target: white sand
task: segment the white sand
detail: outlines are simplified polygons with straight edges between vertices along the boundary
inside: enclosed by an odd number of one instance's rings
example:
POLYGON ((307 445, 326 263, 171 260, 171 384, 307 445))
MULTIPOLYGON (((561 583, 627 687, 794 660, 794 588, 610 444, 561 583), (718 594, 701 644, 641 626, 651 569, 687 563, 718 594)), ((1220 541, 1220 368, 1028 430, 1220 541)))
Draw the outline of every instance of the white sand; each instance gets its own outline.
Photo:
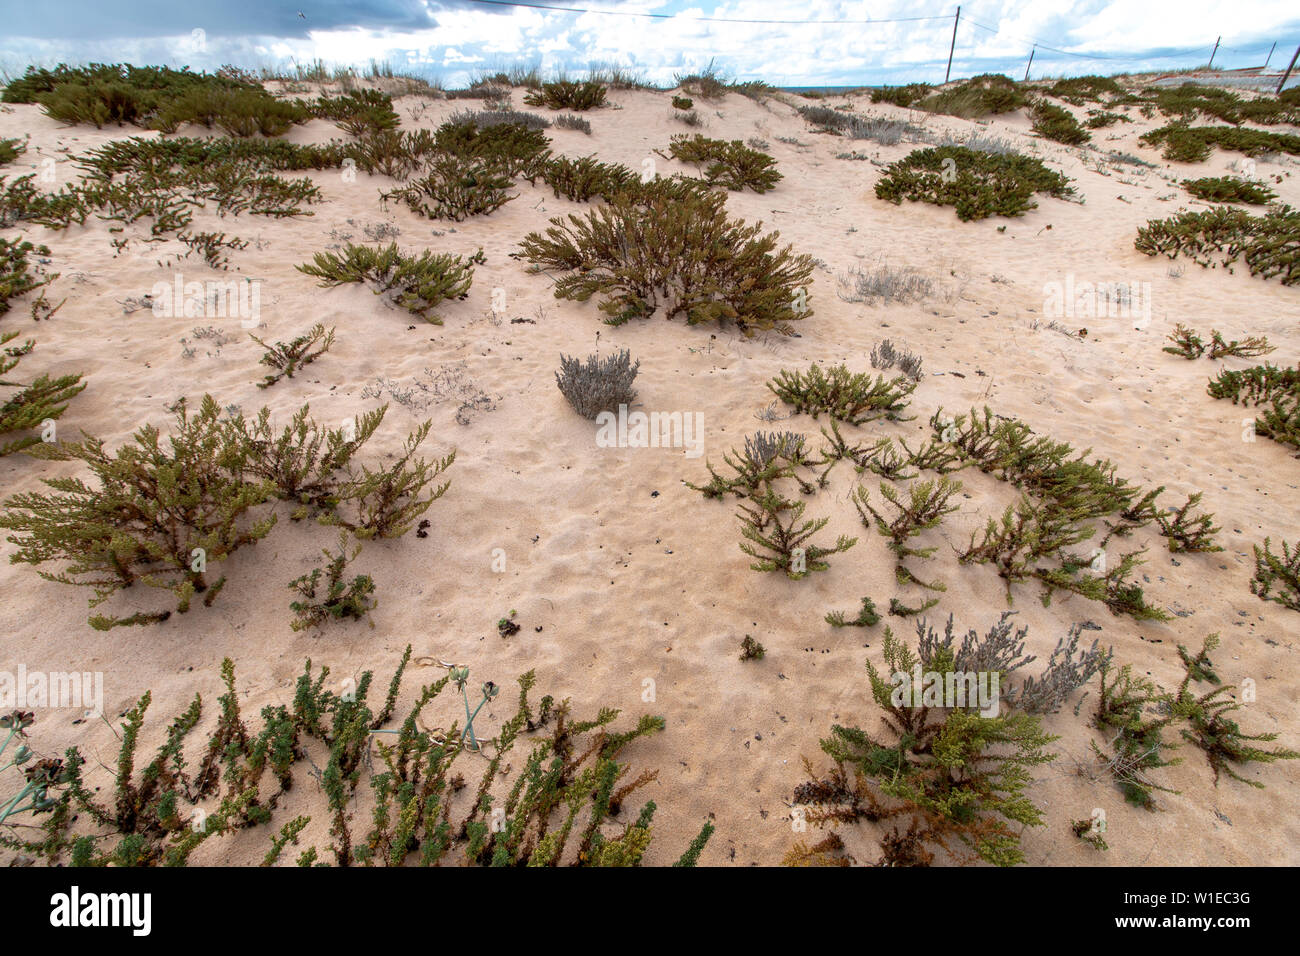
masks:
MULTIPOLYGON (((766 140, 785 177, 773 193, 729 193, 730 214, 780 230, 783 241, 823 261, 799 338, 690 326, 657 317, 615 329, 601 323, 595 306, 554 300, 546 278, 507 256, 552 216, 583 211, 539 184, 491 215, 460 223, 433 222, 377 200, 390 180, 311 173, 327 198, 313 217, 195 216, 195 228, 225 231, 255 244, 232 255, 231 274, 264 279, 259 336, 286 341, 320 321, 337 329, 337 344, 304 373, 261 391, 260 350, 233 321, 126 314, 119 303, 171 278, 177 243, 134 241, 115 259, 105 223, 58 232, 33 227, 25 237, 49 245, 59 278, 52 299, 68 298, 53 320, 32 326, 22 301, 3 322, 38 340, 19 371, 86 374, 89 385, 58 423, 63 438, 84 429, 115 448, 146 422, 167 428, 166 405, 207 392, 249 414, 269 403, 279 421, 307 401, 318 420, 334 424, 377 406, 362 390, 381 376, 403 383, 462 363, 472 384, 496 402, 456 423, 456 400, 416 412, 395 404, 362 457, 391 453, 423 418, 433 418, 427 455, 458 449, 429 537, 368 544, 355 568, 374 575, 379 588, 374 630, 350 623, 316 635, 291 631, 287 583, 316 564, 332 530, 281 521, 262 544, 241 551, 223 569, 230 581, 212 609, 198 607, 155 627, 93 631, 87 624, 86 591, 42 581, 30 567, 2 564, 3 668, 104 671, 107 714, 114 719, 147 688, 154 695, 142 753, 159 741, 165 721, 201 691, 212 721, 221 659, 236 661, 246 717, 288 698, 305 657, 340 678, 372 668, 383 686, 402 651, 470 664, 472 685, 491 678, 507 691, 478 718, 494 729, 513 707, 515 675, 534 667, 538 694, 571 695, 579 713, 621 707, 625 722, 648 710, 667 717, 667 729, 627 753, 635 768, 660 768, 659 779, 638 795, 658 803, 656 835, 647 863, 671 863, 707 817, 718 826, 703 863, 776 864, 798 836, 791 832, 792 789, 804 780, 802 756, 826 768, 817 744, 835 722, 874 725, 864 660, 877 660, 885 622, 913 641, 913 624, 895 617, 869 629, 832 629, 822 621, 828 609, 853 614, 863 594, 883 610, 898 591, 884 540, 860 526, 848 499, 857 481, 849 466, 808 503, 808 516, 831 515, 821 539, 860 537, 855 548, 803 582, 750 571, 731 503, 706 500, 681 482, 707 480, 704 458, 687 459, 680 449, 597 449, 594 425, 575 415, 554 386, 559 355, 626 348, 640 361, 639 399, 646 410, 703 412, 712 462, 747 435, 772 397, 763 384, 781 369, 843 361, 869 371, 868 352, 884 336, 923 354, 926 374, 911 406, 917 420, 845 430, 920 439, 938 406, 954 414, 987 403, 996 411, 1119 463, 1121 474, 1145 486, 1166 485, 1165 505, 1203 490, 1221 526, 1222 554, 1171 556, 1148 529, 1130 547, 1150 546, 1141 572, 1148 602, 1189 614, 1153 625, 1112 616, 1103 605, 1060 597, 1043 609, 1035 587, 1017 588, 1018 622, 1029 626, 1035 673, 1072 621, 1095 620, 1119 660, 1173 688, 1181 673, 1174 645, 1224 637, 1214 660, 1229 683, 1252 677, 1258 686, 1240 721, 1249 731, 1281 731, 1280 745, 1298 746, 1295 614, 1249 593, 1252 543, 1300 540, 1296 505, 1300 463, 1275 442, 1241 440, 1241 419, 1251 413, 1204 393, 1220 362, 1187 362, 1161 352, 1165 336, 1181 320, 1206 335, 1265 334, 1279 349, 1269 360, 1293 364, 1300 344, 1298 291, 1252 277, 1138 253, 1132 245, 1138 225, 1192 207, 1176 179, 1219 174, 1237 157, 1218 151, 1208 163, 1170 166, 1136 138, 1163 119, 1137 121, 1094 133, 1094 146, 1140 154, 1160 169, 1095 172, 1099 152, 1061 147, 1030 134, 1024 118, 980 124, 853 101, 860 114, 906 116, 935 130, 976 130, 1013 139, 1074 179, 1085 204, 1043 198, 1024 218, 961 223, 950 209, 874 197, 880 166, 915 149, 814 134, 789 104, 698 100, 704 134, 766 140), (483 246, 469 299, 443 305, 444 326, 423 325, 358 286, 326 291, 293 268, 366 226, 390 222, 403 249, 470 253, 483 246), (1082 341, 1044 327, 1044 283, 1150 282, 1154 320, 1143 330, 1130 319, 1061 319, 1082 341), (911 306, 849 304, 836 295, 836 274, 880 259, 915 266, 941 287, 911 306), (182 357, 193 326, 220 325, 231 342, 216 351, 199 342, 196 357, 182 357), (496 620, 515 608, 522 631, 509 639, 496 635, 496 620), (768 648, 762 662, 737 659, 743 635, 768 648), (505 320, 489 309, 494 287, 508 293, 505 320), (835 154, 857 149, 880 163, 838 160, 835 154), (493 573, 492 549, 505 549, 506 573, 493 573), (656 700, 643 703, 643 681, 654 680, 656 700)), ((1182 793, 1157 796, 1164 813, 1129 808, 1109 780, 1088 768, 1095 683, 1077 719, 1069 709, 1047 721, 1061 756, 1037 774, 1047 825, 1023 836, 1029 862, 1080 865, 1300 863, 1300 824, 1292 811, 1300 764, 1253 765, 1263 792, 1226 779, 1217 787, 1195 748, 1182 747, 1183 763, 1155 773, 1182 793), (1111 850, 1103 855, 1076 840, 1069 821, 1106 809, 1111 850)), ((1016 497, 1009 487, 970 469, 958 474, 971 498, 927 541, 941 545, 938 559, 916 569, 948 583, 930 622, 986 631, 1006 606, 1001 579, 987 566, 960 567, 946 542, 956 545, 1016 497)), ((614 90, 613 107, 589 113, 594 135, 551 129, 554 151, 639 168, 652 156, 661 174, 697 171, 655 155, 675 132, 667 95, 614 90)), ((29 149, 5 174, 56 158, 60 182, 75 176, 71 157, 137 129, 64 127, 27 105, 0 112, 0 136, 31 134, 29 149)), ((74 724, 73 711, 41 713, 32 743, 45 754, 80 746, 90 759, 90 781, 104 786, 118 747, 104 721, 74 724)), ((40 488, 39 477, 76 470, 19 456, 0 459, 6 493, 40 488)), ((1296 161, 1258 162, 1284 201, 1300 206, 1296 161)), ((224 842, 201 860, 253 861, 266 849, 263 835, 224 842)), ((165 608, 160 592, 119 597, 102 608, 111 614, 165 608)), ((476 104, 435 100, 417 125, 398 101, 407 128, 435 128, 452 111, 476 104)), ((859 863, 876 857, 877 830, 864 826, 842 833, 859 863)), ((289 137, 307 143, 340 136, 331 124, 313 121, 289 137)), ((186 280, 220 278, 193 256, 179 264, 186 280)), ((803 415, 778 424, 818 438, 818 423, 803 415)), ((327 822, 321 816, 303 837, 325 851, 327 822)), ((411 669, 402 700, 436 670, 411 669)))

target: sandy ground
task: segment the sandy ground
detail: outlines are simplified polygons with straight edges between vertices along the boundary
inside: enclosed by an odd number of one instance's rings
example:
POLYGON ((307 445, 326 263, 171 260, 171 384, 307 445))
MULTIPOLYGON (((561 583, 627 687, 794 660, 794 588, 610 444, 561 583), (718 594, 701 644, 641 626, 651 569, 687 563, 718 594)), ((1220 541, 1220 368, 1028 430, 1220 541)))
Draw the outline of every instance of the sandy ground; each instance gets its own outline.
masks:
MULTIPOLYGON (((122 309, 178 267, 158 260, 181 246, 134 241, 115 258, 106 224, 24 234, 51 247, 60 312, 34 327, 22 302, 4 322, 39 341, 22 371, 84 372, 90 383, 58 424, 65 437, 83 429, 116 447, 147 422, 167 427, 169 403, 206 392, 251 414, 267 403, 280 421, 308 401, 317 420, 337 423, 392 399, 373 397, 378 379, 406 386, 443 374, 493 405, 456 420, 459 398, 410 409, 394 403, 368 454, 391 453, 422 419, 434 420, 428 454, 457 449, 450 492, 430 510, 430 536, 369 544, 356 565, 379 583, 375 628, 341 624, 316 635, 291 631, 287 582, 313 567, 331 531, 282 519, 269 539, 228 561, 229 582, 217 604, 152 627, 91 630, 83 591, 41 580, 30 567, 0 564, 1 668, 103 671, 109 719, 153 689, 145 749, 197 690, 214 705, 222 657, 236 662, 246 715, 288 698, 306 656, 340 679, 371 668, 384 684, 407 642, 418 656, 461 662, 508 689, 479 719, 489 729, 511 712, 515 675, 535 667, 541 693, 570 697, 583 714, 604 706, 665 715, 668 729, 628 752, 634 767, 659 767, 659 779, 641 793, 659 805, 649 863, 671 863, 707 817, 718 829, 702 858, 706 864, 775 865, 793 843, 790 802, 805 755, 824 770, 818 743, 834 723, 874 724, 864 659, 878 660, 882 628, 833 630, 822 621, 828 609, 854 610, 863 594, 883 609, 898 591, 883 538, 862 528, 848 500, 857 478, 840 466, 807 513, 832 517, 824 535, 858 534, 858 546, 803 582, 749 570, 732 504, 707 500, 682 484, 707 480, 706 462, 674 449, 597 449, 592 425, 572 412, 553 383, 559 355, 628 348, 640 362, 639 399, 645 410, 703 412, 705 457, 713 461, 764 424, 757 416, 773 399, 763 384, 781 369, 840 362, 869 371, 869 350, 885 336, 924 355, 926 376, 913 397, 914 422, 866 426, 862 435, 923 436, 931 412, 984 405, 1116 462, 1132 482, 1167 486, 1166 504, 1199 489, 1222 525, 1223 553, 1172 558, 1157 535, 1139 531, 1133 547, 1150 546, 1141 574, 1148 601, 1179 613, 1169 624, 1138 624, 1076 597, 1041 607, 1035 587, 1017 589, 1015 606, 1041 663, 1073 621, 1093 620, 1119 660, 1174 687, 1181 672, 1174 647, 1220 632, 1219 671, 1229 683, 1254 678, 1259 692, 1241 722, 1297 747, 1297 614, 1251 596, 1252 543, 1300 539, 1296 492, 1300 463, 1274 442, 1242 443, 1242 409, 1204 393, 1218 362, 1181 360, 1160 352, 1173 323, 1269 337, 1277 364, 1294 363, 1300 338, 1297 292, 1273 282, 1138 254, 1132 244, 1138 225, 1197 207, 1176 180, 1226 172, 1234 153, 1192 166, 1170 165, 1135 140, 1160 117, 1097 132, 1088 149, 1067 148, 1032 135, 1023 116, 978 124, 844 98, 861 114, 906 117, 935 131, 1003 135, 1072 177, 1084 203, 1047 199, 1023 218, 960 223, 950 209, 876 200, 879 168, 912 150, 814 133, 787 103, 731 96, 699 107, 707 136, 767 140, 785 178, 770 194, 729 193, 731 215, 762 222, 818 262, 808 318, 793 339, 649 320, 611 329, 592 305, 554 300, 549 280, 508 257, 524 234, 580 207, 524 183, 504 209, 461 224, 430 221, 377 200, 386 178, 310 173, 329 200, 298 220, 196 215, 195 228, 229 232, 253 243, 232 256, 231 274, 263 279, 261 338, 287 340, 320 322, 338 329, 335 347, 300 376, 260 391, 259 350, 234 320, 187 320, 122 309), (418 324, 359 286, 326 291, 293 267, 387 222, 404 249, 486 253, 468 300, 444 305, 445 326, 418 324), (1060 319, 1083 339, 1046 327, 1044 285, 1074 281, 1151 283, 1152 319, 1060 319), (936 282, 934 295, 907 306, 852 304, 837 296, 837 276, 878 261, 915 267, 936 282), (228 333, 224 346, 201 341, 186 359, 181 341, 206 324, 228 333), (740 663, 738 645, 748 633, 767 647, 765 661, 740 663), (1154 169, 1105 163, 1106 151, 1132 152, 1159 165, 1154 169), (503 640, 494 624, 513 609, 523 630, 503 640), (505 314, 490 311, 493 288, 506 290, 505 314), (504 549, 505 572, 492 571, 493 549, 504 549), (836 159, 854 149, 871 161, 836 159)), ((1158 797, 1165 812, 1134 810, 1089 763, 1090 729, 1068 708, 1048 720, 1060 757, 1039 771, 1033 792, 1048 825, 1024 833, 1027 858, 1036 865, 1293 864, 1300 862, 1300 824, 1293 813, 1300 762, 1249 769, 1264 791, 1226 780, 1216 788, 1202 754, 1186 747, 1158 779, 1182 793, 1158 797), (1074 839, 1069 825, 1098 807, 1108 813, 1107 854, 1074 839)), ((949 584, 930 621, 986 631, 1006 606, 1002 582, 988 566, 960 567, 950 549, 1015 498, 1007 485, 966 470, 962 509, 929 539, 941 552, 923 571, 949 584)), ((554 151, 669 172, 696 172, 653 153, 681 131, 664 93, 612 91, 613 106, 590 113, 593 133, 551 129, 554 151)), ((0 136, 31 136, 28 152, 4 172, 17 175, 53 156, 60 182, 73 177, 72 156, 138 129, 67 128, 23 104, 0 111, 0 136)), ((113 728, 63 710, 42 712, 32 743, 45 754, 80 745, 103 786, 117 749, 113 728)), ((39 477, 71 469, 15 456, 0 460, 5 492, 40 488, 39 477)), ((470 101, 399 99, 406 128, 431 128, 470 101)), ((1257 163, 1284 201, 1300 206, 1296 161, 1257 163)), ((228 840, 201 862, 253 862, 265 849, 263 837, 228 840)), ((875 860, 877 832, 866 826, 843 834, 858 861, 875 860)), ((338 137, 333 125, 315 121, 289 134, 298 143, 338 137)), ((115 598, 110 613, 159 608, 153 594, 115 598)), ((776 425, 818 438, 819 423, 799 415, 776 425)), ((194 257, 179 264, 186 280, 217 278, 194 257)), ((323 815, 303 837, 323 850, 329 842, 323 815)), ((412 668, 402 699, 440 670, 412 668)), ((913 638, 911 622, 887 617, 897 633, 913 638)))

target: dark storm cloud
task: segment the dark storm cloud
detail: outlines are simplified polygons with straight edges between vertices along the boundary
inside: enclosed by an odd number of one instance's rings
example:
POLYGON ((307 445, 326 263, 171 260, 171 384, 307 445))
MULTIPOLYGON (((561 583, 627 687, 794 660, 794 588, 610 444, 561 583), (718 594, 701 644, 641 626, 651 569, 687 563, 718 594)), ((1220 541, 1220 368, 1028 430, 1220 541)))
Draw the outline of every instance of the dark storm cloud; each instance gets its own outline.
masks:
POLYGON ((246 36, 305 37, 310 30, 358 27, 404 30, 427 29, 437 25, 432 13, 421 0, 209 0, 203 3, 196 0, 55 0, 45 3, 12 3, 5 15, 5 33, 12 37, 98 40, 185 35, 200 27, 211 37, 246 36))

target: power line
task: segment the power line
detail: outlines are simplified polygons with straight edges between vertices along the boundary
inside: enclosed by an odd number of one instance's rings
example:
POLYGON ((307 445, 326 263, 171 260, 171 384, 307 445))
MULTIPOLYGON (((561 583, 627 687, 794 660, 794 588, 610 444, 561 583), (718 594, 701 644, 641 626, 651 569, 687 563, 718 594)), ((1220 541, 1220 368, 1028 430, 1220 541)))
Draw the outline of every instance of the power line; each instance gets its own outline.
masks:
POLYGON ((1003 34, 998 30, 968 18, 967 22, 992 34, 1007 36, 1018 41, 1034 45, 1041 49, 1058 54, 1082 59, 1097 60, 1131 61, 1138 60, 1180 58, 1210 49, 1208 45, 1167 54, 1155 55, 1145 55, 1137 54, 1130 56, 1124 56, 1085 54, 1062 50, 1048 45, 1035 39, 1003 34))
POLYGON ((935 21, 944 21, 952 19, 951 15, 922 17, 837 20, 818 19, 814 20, 756 19, 748 18, 725 18, 659 13, 648 13, 573 7, 519 0, 466 0, 466 2, 495 6, 528 8, 554 11, 683 21, 749 24, 800 25, 829 25, 893 23, 935 21))

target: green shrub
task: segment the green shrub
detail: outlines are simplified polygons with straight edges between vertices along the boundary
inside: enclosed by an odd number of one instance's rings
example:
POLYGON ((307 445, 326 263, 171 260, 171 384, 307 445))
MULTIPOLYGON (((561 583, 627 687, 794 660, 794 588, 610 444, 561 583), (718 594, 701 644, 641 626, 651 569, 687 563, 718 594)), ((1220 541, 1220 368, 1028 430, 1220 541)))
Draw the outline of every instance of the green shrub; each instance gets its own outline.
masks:
POLYGON ((1181 323, 1177 323, 1174 331, 1167 337, 1175 344, 1171 346, 1165 346, 1162 350, 1167 353, 1177 355, 1189 360, 1193 360, 1200 357, 1204 352, 1206 347, 1204 341, 1196 332, 1181 323))
POLYGON ((1080 145, 1090 140, 1091 136, 1068 110, 1050 103, 1045 100, 1036 100, 1030 110, 1033 131, 1049 139, 1068 145, 1080 145))
POLYGON ((1300 611, 1300 546, 1293 549, 1283 539, 1281 557, 1271 552, 1271 540, 1266 537, 1263 547, 1253 546, 1256 567, 1250 587, 1252 592, 1262 600, 1272 601, 1290 609, 1300 611), (1273 593, 1275 587, 1278 593, 1273 593))
POLYGON ((25 76, 6 85, 6 102, 38 102, 53 119, 72 124, 92 124, 99 127, 112 123, 126 123, 173 133, 184 122, 220 127, 231 135, 245 137, 257 132, 273 137, 310 118, 310 113, 297 102, 276 99, 258 84, 223 75, 211 75, 160 67, 137 68, 130 65, 91 64, 81 68, 58 67, 53 71, 30 68, 25 76))
POLYGON ((739 140, 729 141, 713 140, 697 134, 693 136, 679 135, 672 137, 669 148, 671 156, 685 163, 704 166, 704 179, 711 184, 721 185, 733 191, 749 188, 758 193, 770 191, 782 177, 775 168, 775 161, 771 156, 749 147, 739 140))
POLYGON ((232 136, 246 138, 258 133, 271 137, 282 135, 295 125, 303 123, 312 117, 310 111, 295 101, 275 99, 261 90, 197 88, 163 104, 149 125, 166 133, 174 133, 182 123, 197 123, 209 128, 215 126, 232 136))
POLYGON ((900 417, 918 383, 906 376, 887 379, 882 373, 873 381, 869 373, 853 373, 843 364, 831 367, 827 372, 814 362, 806 372, 781 370, 776 378, 768 383, 768 388, 782 401, 792 406, 796 413, 809 413, 815 420, 823 411, 832 418, 855 426, 883 417, 893 421, 905 420, 900 417))
POLYGON ((399 179, 407 178, 437 153, 434 137, 429 131, 421 129, 413 132, 397 130, 382 130, 364 134, 355 142, 343 147, 342 152, 345 158, 351 158, 359 169, 370 174, 376 173, 399 179))
POLYGON ((1184 180, 1182 184, 1192 196, 1209 201, 1265 205, 1276 199, 1276 193, 1264 185, 1225 176, 1223 177, 1206 177, 1194 180, 1184 180))
MULTIPOLYGON (((200 697, 171 722, 154 757, 137 772, 138 747, 152 695, 147 693, 127 712, 108 802, 83 781, 84 758, 77 747, 34 768, 32 823, 7 821, 0 835, 1 845, 36 855, 50 865, 183 866, 204 841, 262 827, 268 847, 260 865, 276 865, 290 844, 297 845, 312 816, 300 813, 275 830, 286 791, 308 795, 294 806, 330 821, 328 847, 307 846, 297 857, 297 866, 347 866, 441 864, 512 866, 638 866, 652 841, 655 804, 650 800, 636 813, 626 812, 632 794, 656 780, 658 770, 631 774, 621 755, 634 741, 664 729, 664 719, 646 714, 627 730, 613 729, 620 711, 604 707, 590 720, 579 719, 568 700, 529 701, 536 681, 532 671, 520 676, 517 708, 497 725, 490 756, 477 736, 468 688, 469 667, 457 666, 419 690, 410 709, 397 713, 397 699, 412 650, 408 645, 381 703, 369 703, 374 674, 366 670, 347 694, 326 690, 327 667, 314 672, 308 660, 291 699, 263 707, 260 727, 249 725, 241 713, 233 662, 223 660, 219 717, 202 745, 203 758, 192 767, 181 757, 188 738, 204 717, 200 697), (323 770, 312 765, 319 786, 293 786, 312 746, 324 748, 323 770), (438 708, 452 714, 448 728, 422 729, 425 712, 438 708), (210 799, 216 802, 199 825, 194 825, 198 806, 210 799), (463 727, 454 715, 463 701, 467 719, 463 727), (359 819, 370 823, 354 834, 359 819), (528 741, 527 754, 514 750, 528 741)), ((675 865, 694 866, 714 829, 707 822, 675 865)), ((500 695, 498 684, 483 682, 478 707, 500 695)), ((24 739, 31 720, 24 716, 17 732, 24 739)))
POLYGON ((810 573, 828 570, 830 566, 824 559, 834 554, 848 551, 858 540, 841 534, 832 548, 811 543, 811 539, 829 522, 829 518, 802 519, 807 503, 788 499, 771 487, 761 493, 750 495, 739 505, 742 535, 746 540, 740 544, 741 550, 755 559, 750 568, 762 572, 781 571, 792 580, 802 579, 810 573))
POLYGON ((27 146, 25 141, 12 138, 0 138, 0 165, 4 165, 13 161, 20 155, 26 151, 27 146))
POLYGON ((671 101, 673 108, 685 111, 693 109, 694 104, 693 100, 688 97, 674 95, 671 101))
POLYGON ((259 363, 265 365, 274 370, 258 384, 258 388, 267 388, 285 377, 292 378, 295 372, 299 371, 329 349, 334 341, 334 328, 327 331, 322 323, 317 323, 312 329, 286 343, 280 341, 271 346, 250 333, 250 338, 266 350, 259 363))
POLYGON ((552 219, 545 233, 530 233, 524 238, 519 255, 533 263, 534 272, 545 268, 564 273, 556 280, 554 296, 583 302, 600 295, 599 307, 610 325, 647 317, 662 307, 667 318, 683 316, 689 324, 732 321, 747 335, 762 329, 788 330, 788 322, 808 316, 807 291, 813 267, 812 259, 777 247, 778 233, 763 235, 760 226, 726 218, 724 196, 680 188, 671 181, 654 180, 633 195, 621 194, 586 215, 552 219))
POLYGON ((1300 281, 1300 211, 1282 205, 1260 216, 1253 216, 1243 210, 1220 206, 1203 212, 1182 212, 1168 219, 1151 221, 1139 228, 1134 248, 1150 256, 1163 254, 1172 259, 1185 254, 1205 268, 1218 264, 1229 267, 1239 259, 1244 260, 1251 275, 1266 278, 1278 277, 1282 285, 1293 285, 1300 281))
POLYGON ((916 83, 897 86, 885 86, 871 90, 871 103, 887 103, 906 108, 911 107, 931 93, 933 89, 930 85, 922 83, 916 83))
POLYGON ((577 159, 561 156, 547 160, 542 167, 541 178, 547 185, 551 186, 556 197, 563 197, 578 202, 585 202, 595 197, 600 197, 607 200, 622 192, 626 192, 640 182, 638 174, 626 166, 598 161, 592 156, 577 159))
MULTIPOLYGON (((92 588, 91 609, 136 583, 172 592, 178 613, 185 613, 198 593, 210 607, 226 582, 224 576, 210 583, 208 566, 267 536, 277 516, 257 509, 274 497, 297 501, 301 518, 309 507, 319 507, 323 523, 343 527, 359 538, 401 536, 448 486, 428 487, 454 461, 454 452, 431 464, 413 455, 432 425, 428 421, 407 438, 404 452, 383 469, 350 468, 351 457, 384 417, 382 408, 357 421, 354 429, 321 432, 302 409, 278 439, 271 429, 267 409, 251 425, 239 413, 223 420, 215 400, 205 394, 198 412, 190 416, 184 398, 176 404, 176 426, 164 446, 157 428, 147 424, 111 456, 100 441, 88 435, 82 442, 43 446, 31 453, 47 459, 81 461, 92 471, 95 486, 77 478, 43 479, 58 494, 26 493, 8 498, 0 526, 16 532, 7 539, 19 548, 10 561, 39 566, 53 561, 64 564, 59 573, 39 572, 47 580, 92 588)), ((171 611, 138 613, 126 618, 95 615, 89 621, 97 629, 167 620, 171 611)))
POLYGON ((1255 156, 1271 153, 1300 154, 1300 136, 1236 127, 1192 127, 1182 124, 1172 124, 1149 131, 1140 137, 1140 142, 1153 147, 1164 146, 1163 159, 1191 163, 1208 159, 1214 147, 1255 156))
MULTIPOLYGON (((110 456, 99 439, 42 447, 42 457, 81 461, 92 471, 97 487, 76 478, 43 479, 57 494, 25 493, 9 498, 0 526, 17 533, 7 539, 19 547, 10 561, 38 566, 55 560, 66 565, 59 573, 39 572, 47 580, 92 588, 91 608, 99 606, 119 591, 139 583, 173 592, 178 613, 185 613, 198 593, 209 607, 225 583, 224 577, 210 583, 206 567, 265 537, 275 524, 275 515, 254 519, 252 509, 266 501, 272 491, 267 485, 239 478, 247 452, 224 422, 215 400, 206 395, 197 414, 189 415, 183 398, 178 404, 175 427, 166 446, 157 428, 149 424, 136 431, 132 442, 110 456)), ((167 619, 169 611, 124 619, 95 615, 89 622, 98 629, 167 619)))
POLYGON ((537 176, 549 156, 549 138, 540 130, 513 121, 485 125, 483 119, 486 114, 479 113, 469 117, 457 113, 435 132, 435 146, 444 154, 447 161, 469 165, 477 163, 486 164, 506 177, 522 176, 531 180, 537 176))
POLYGON ((593 81, 573 81, 561 80, 543 83, 539 89, 531 90, 524 95, 524 102, 529 105, 549 108, 554 110, 565 109, 584 111, 605 105, 607 89, 603 84, 593 81))
POLYGON ((472 259, 468 261, 449 253, 436 254, 426 248, 419 256, 403 255, 395 243, 375 248, 347 243, 341 253, 316 253, 313 264, 298 266, 299 271, 319 278, 322 286, 331 287, 346 283, 368 283, 376 295, 384 295, 395 305, 434 324, 442 324, 442 320, 432 310, 440 303, 450 299, 462 300, 467 297, 473 278, 472 259))
POLYGON ((1216 379, 1210 382, 1207 389, 1211 397, 1218 399, 1230 399, 1233 404, 1249 404, 1259 405, 1271 402, 1275 398, 1283 396, 1300 396, 1300 368, 1282 368, 1267 363, 1239 371, 1222 370, 1216 379))
POLYGON ((1109 111, 1099 110, 1088 110, 1088 118, 1083 124, 1085 128, 1093 130, 1107 128, 1120 122, 1133 123, 1132 119, 1126 115, 1109 111))
POLYGON ((347 134, 358 137, 395 130, 400 126, 400 119, 393 109, 391 96, 376 90, 368 89, 357 89, 336 97, 323 95, 307 106, 313 116, 333 121, 347 134))
POLYGON ((1029 105, 1029 98, 1010 78, 999 74, 984 74, 933 93, 917 101, 915 105, 923 110, 971 119, 1010 112, 1029 105))
POLYGON ((327 549, 321 549, 326 562, 323 569, 318 567, 290 583, 289 588, 297 592, 301 599, 291 602, 290 608, 295 615, 290 627, 296 631, 312 628, 333 621, 369 619, 369 612, 378 605, 373 596, 376 586, 369 575, 356 575, 345 585, 343 577, 349 563, 358 557, 362 549, 358 544, 349 556, 346 532, 340 532, 338 554, 333 554, 327 549), (320 579, 323 572, 326 578, 322 588, 320 579))
POLYGON ((459 222, 472 216, 489 214, 516 197, 507 193, 511 180, 505 168, 497 164, 440 153, 428 166, 426 174, 416 178, 403 186, 381 195, 381 201, 399 200, 414 212, 432 218, 459 222))
POLYGON ((1063 100, 1077 106, 1087 101, 1105 102, 1105 96, 1118 97, 1124 93, 1123 87, 1114 79, 1097 75, 1087 75, 1078 77, 1063 78, 1056 81, 1044 91, 1047 95, 1063 100))
POLYGON ((947 677, 959 670, 949 650, 925 661, 887 630, 884 639, 884 672, 868 662, 872 698, 885 713, 885 734, 836 724, 820 746, 836 765, 827 779, 811 779, 794 790, 794 803, 810 807, 805 818, 813 824, 872 822, 892 823, 894 832, 881 843, 886 852, 879 865, 929 865, 935 859, 931 847, 1003 867, 1024 862, 1019 836, 1023 827, 1043 825, 1043 813, 1026 795, 1031 769, 1055 759, 1045 748, 1057 738, 1044 733, 1038 717, 1018 712, 982 717, 974 704, 966 707, 934 707, 913 700, 896 703, 894 674, 923 669, 947 677), (899 829, 904 821, 909 824, 906 834, 899 829), (900 846, 911 850, 899 856, 900 846))
POLYGON ((953 206, 962 222, 995 216, 1018 216, 1038 205, 1031 198, 1036 192, 1062 199, 1074 193, 1065 176, 1047 168, 1040 160, 1013 154, 992 154, 957 146, 943 146, 917 150, 887 167, 874 189, 878 198, 898 204, 904 199, 953 206))

